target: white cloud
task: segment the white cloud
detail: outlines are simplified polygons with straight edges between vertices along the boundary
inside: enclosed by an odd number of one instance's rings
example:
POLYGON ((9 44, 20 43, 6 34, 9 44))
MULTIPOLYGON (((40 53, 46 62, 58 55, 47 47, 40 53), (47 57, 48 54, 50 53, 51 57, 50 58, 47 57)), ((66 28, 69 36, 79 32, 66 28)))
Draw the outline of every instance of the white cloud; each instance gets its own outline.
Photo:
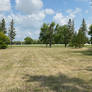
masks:
POLYGON ((66 18, 69 18, 62 15, 64 14, 60 13, 57 13, 53 18, 53 20, 57 23, 61 25, 63 25, 67 23, 68 19, 66 18))
POLYGON ((82 11, 80 8, 76 8, 74 11, 71 9, 67 10, 67 14, 68 13, 70 18, 75 18, 76 15, 82 11))
POLYGON ((90 12, 87 10, 84 12, 87 14, 90 12))
POLYGON ((51 15, 55 13, 56 12, 52 9, 45 9, 44 12, 46 14, 51 15))
POLYGON ((80 8, 76 8, 74 11, 71 9, 67 10, 68 16, 65 16, 61 13, 57 13, 53 18, 53 20, 57 23, 61 25, 67 24, 67 23, 69 19, 69 18, 74 19, 78 13, 79 14, 81 11, 81 9, 80 8))
POLYGON ((8 16, 7 16, 6 20, 9 22, 13 17, 15 23, 15 27, 17 35, 16 36, 16 40, 23 40, 26 36, 30 36, 34 38, 38 38, 38 33, 40 32, 40 28, 43 22, 43 19, 44 21, 46 14, 45 16, 44 12, 39 12, 37 13, 36 13, 28 15, 22 15, 18 14, 16 15, 12 14, 8 16))
POLYGON ((42 8, 43 4, 42 0, 16 0, 16 9, 22 11, 24 13, 30 14, 38 12, 41 8, 42 8))
POLYGON ((0 0, 0 11, 9 11, 11 7, 10 2, 10 0, 0 0))

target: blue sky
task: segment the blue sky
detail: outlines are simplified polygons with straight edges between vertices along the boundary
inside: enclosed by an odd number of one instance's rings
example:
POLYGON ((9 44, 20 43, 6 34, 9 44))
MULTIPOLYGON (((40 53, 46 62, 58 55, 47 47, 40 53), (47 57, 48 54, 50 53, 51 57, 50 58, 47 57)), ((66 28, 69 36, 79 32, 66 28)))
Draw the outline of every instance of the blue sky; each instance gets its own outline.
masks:
POLYGON ((83 18, 85 18, 88 27, 92 22, 92 8, 90 6, 90 0, 2 0, 4 1, 0 0, 0 20, 4 17, 6 19, 7 29, 9 25, 9 23, 11 20, 13 18, 15 22, 16 35, 16 39, 14 40, 22 40, 27 36, 29 36, 33 38, 34 39, 38 39, 40 31, 40 28, 44 22, 49 23, 52 21, 53 21, 61 25, 67 24, 67 23, 69 19, 70 18, 74 20, 75 20, 75 27, 76 31, 78 30, 81 24, 83 18))

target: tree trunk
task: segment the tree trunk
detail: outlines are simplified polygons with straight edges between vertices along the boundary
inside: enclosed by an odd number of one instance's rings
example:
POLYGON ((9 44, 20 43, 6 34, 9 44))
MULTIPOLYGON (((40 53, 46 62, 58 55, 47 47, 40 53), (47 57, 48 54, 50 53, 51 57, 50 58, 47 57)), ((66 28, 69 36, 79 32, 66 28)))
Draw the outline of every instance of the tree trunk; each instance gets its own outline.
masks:
POLYGON ((46 44, 46 49, 48 46, 48 44, 46 44))
POLYGON ((49 44, 50 48, 52 47, 52 43, 51 39, 49 44))
POLYGON ((66 49, 67 45, 65 42, 65 47, 66 49))
POLYGON ((10 41, 10 45, 12 49, 12 41, 10 41))
POLYGON ((92 35, 91 37, 91 46, 92 44, 92 35))

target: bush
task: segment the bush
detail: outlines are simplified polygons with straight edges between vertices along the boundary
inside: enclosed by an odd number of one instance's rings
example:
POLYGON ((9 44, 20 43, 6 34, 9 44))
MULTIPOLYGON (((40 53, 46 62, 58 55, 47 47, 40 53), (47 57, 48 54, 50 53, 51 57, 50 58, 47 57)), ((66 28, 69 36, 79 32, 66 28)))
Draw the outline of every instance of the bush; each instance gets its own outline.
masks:
POLYGON ((9 39, 4 33, 0 32, 0 49, 6 49, 7 48, 9 43, 9 39))

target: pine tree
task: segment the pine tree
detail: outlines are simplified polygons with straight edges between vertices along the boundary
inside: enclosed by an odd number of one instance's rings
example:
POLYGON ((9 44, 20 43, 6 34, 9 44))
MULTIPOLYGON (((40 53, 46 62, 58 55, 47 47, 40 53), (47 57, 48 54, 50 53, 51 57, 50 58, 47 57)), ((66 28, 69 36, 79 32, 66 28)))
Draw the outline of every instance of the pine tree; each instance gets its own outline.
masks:
POLYGON ((11 21, 9 30, 8 35, 10 39, 10 44, 12 47, 12 43, 15 38, 16 34, 14 26, 14 22, 12 18, 12 21, 11 21))
POLYGON ((71 41, 74 31, 74 21, 73 21, 70 19, 69 18, 68 27, 70 35, 70 41, 71 41))
POLYGON ((86 35, 87 29, 86 23, 84 17, 81 25, 81 29, 86 35))
POLYGON ((87 32, 87 28, 86 23, 84 17, 80 28, 80 29, 83 33, 83 38, 84 36, 83 41, 84 45, 87 41, 87 35, 86 37, 87 32))
POLYGON ((7 33, 6 28, 5 19, 3 18, 1 23, 0 24, 0 32, 3 32, 5 35, 7 33))
POLYGON ((76 40, 77 39, 76 41, 77 47, 82 48, 84 45, 85 40, 84 37, 84 33, 80 27, 76 40))

